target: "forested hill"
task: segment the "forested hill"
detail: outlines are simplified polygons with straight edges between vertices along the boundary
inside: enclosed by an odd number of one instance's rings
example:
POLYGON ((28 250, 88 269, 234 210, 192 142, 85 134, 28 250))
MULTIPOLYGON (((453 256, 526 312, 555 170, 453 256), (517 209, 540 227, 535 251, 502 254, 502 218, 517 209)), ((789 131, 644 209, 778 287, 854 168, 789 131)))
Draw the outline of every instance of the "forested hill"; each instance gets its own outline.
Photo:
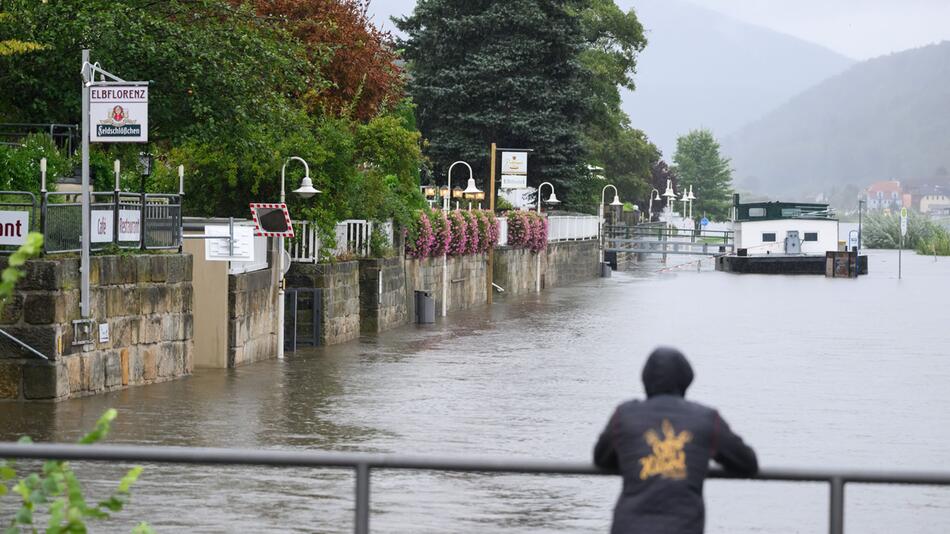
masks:
POLYGON ((836 185, 850 184, 862 186, 876 180, 945 181, 950 167, 950 41, 865 61, 813 87, 725 140, 724 150, 732 159, 737 184, 745 189, 766 194, 827 191, 836 185))
POLYGON ((673 156, 676 137, 701 126, 710 129, 718 136, 724 136, 757 119, 807 88, 848 68, 854 61, 822 47, 784 34, 739 21, 681 0, 617 0, 624 9, 634 8, 646 31, 648 44, 638 61, 635 92, 624 92, 624 109, 630 116, 634 127, 644 130, 669 159, 673 156))

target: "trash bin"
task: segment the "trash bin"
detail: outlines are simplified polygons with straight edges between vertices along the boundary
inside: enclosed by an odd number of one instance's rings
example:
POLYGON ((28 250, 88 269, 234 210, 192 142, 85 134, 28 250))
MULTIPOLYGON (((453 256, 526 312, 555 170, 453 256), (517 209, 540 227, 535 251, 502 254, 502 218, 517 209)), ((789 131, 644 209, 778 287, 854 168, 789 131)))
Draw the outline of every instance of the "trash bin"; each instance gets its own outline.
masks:
POLYGON ((601 274, 600 272, 601 277, 606 278, 611 277, 612 273, 612 265, 608 262, 602 262, 601 265, 601 274))
POLYGON ((415 299, 416 321, 419 324, 431 324, 435 322, 435 305, 430 291, 425 291, 415 290, 415 299))

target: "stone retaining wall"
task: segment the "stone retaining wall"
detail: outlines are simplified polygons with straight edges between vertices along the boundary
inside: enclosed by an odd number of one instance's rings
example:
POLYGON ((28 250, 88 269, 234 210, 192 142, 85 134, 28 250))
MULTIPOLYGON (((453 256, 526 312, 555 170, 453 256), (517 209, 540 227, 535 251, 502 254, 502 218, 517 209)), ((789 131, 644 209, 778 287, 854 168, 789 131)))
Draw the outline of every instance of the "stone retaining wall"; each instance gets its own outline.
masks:
MULTIPOLYGON (((546 250, 540 253, 541 259, 540 263, 542 282, 542 288, 551 288, 598 277, 599 248, 595 240, 548 243, 546 250)), ((494 252, 493 282, 505 289, 505 295, 514 295, 535 292, 537 283, 538 254, 525 249, 502 247, 494 252)))
POLYGON ((228 276, 228 342, 227 367, 232 368, 253 362, 276 358, 277 353, 277 340, 276 323, 278 295, 272 268, 258 271, 228 276))
POLYGON ((33 260, 26 264, 26 274, 0 318, 0 327, 46 356, 48 361, 32 355, 7 340, 0 344, 0 399, 13 400, 49 399, 56 400, 174 379, 191 373, 193 325, 192 306, 192 258, 186 254, 150 254, 146 255, 93 256, 90 265, 90 316, 97 324, 90 344, 73 346, 73 320, 80 318, 79 291, 79 258, 60 258, 33 260), (109 341, 99 342, 98 324, 108 324, 109 341))
POLYGON ((407 305, 405 268, 402 259, 397 258, 359 260, 359 271, 360 329, 362 333, 378 333, 409 323, 409 309, 407 305))
POLYGON ((286 277, 288 287, 305 288, 322 288, 323 314, 321 324, 321 344, 328 345, 342 343, 358 338, 360 334, 360 297, 359 262, 355 261, 340 262, 323 264, 293 263, 286 277))
MULTIPOLYGON (((449 256, 447 260, 448 295, 447 304, 447 311, 456 311, 487 303, 486 283, 487 261, 487 254, 462 256, 449 256)), ((443 258, 405 259, 406 287, 406 304, 410 319, 415 318, 415 290, 430 291, 435 301, 436 316, 441 314, 443 295, 442 297, 443 258)))

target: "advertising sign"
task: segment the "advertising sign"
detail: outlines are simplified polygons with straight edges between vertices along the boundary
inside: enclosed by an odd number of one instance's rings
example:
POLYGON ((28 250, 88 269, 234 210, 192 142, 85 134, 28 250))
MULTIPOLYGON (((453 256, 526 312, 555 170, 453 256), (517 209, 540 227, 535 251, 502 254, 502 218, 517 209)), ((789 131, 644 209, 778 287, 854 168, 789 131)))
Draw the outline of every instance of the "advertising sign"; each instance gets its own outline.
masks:
POLYGON ((527 175, 516 175, 502 174, 501 189, 522 189, 527 187, 527 175))
POLYGON ((119 209, 119 226, 118 239, 123 242, 132 241, 139 241, 141 233, 141 211, 137 210, 127 210, 119 209))
POLYGON ((90 142, 131 143, 144 143, 148 141, 148 87, 144 85, 110 85, 90 87, 90 142))
POLYGON ((29 231, 29 224, 30 216, 29 212, 21 211, 0 211, 0 245, 21 245, 25 242, 26 236, 29 231))
POLYGON ((527 175, 527 152, 502 152, 502 175, 527 175))
POLYGON ((114 234, 113 231, 113 212, 110 210, 92 210, 90 213, 90 241, 93 243, 108 243, 113 241, 114 234))

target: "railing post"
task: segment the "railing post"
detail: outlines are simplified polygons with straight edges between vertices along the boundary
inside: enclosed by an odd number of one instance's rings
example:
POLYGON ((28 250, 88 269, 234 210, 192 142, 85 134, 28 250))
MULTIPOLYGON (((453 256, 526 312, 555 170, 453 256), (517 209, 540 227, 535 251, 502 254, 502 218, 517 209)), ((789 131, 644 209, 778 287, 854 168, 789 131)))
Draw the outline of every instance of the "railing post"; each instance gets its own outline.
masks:
POLYGON ((844 480, 840 477, 833 477, 830 481, 830 500, 829 517, 830 521, 829 530, 830 534, 844 534, 844 480))
POLYGON ((369 465, 365 463, 358 463, 356 467, 356 492, 355 515, 355 526, 354 530, 355 534, 369 534, 369 522, 370 474, 369 465))

